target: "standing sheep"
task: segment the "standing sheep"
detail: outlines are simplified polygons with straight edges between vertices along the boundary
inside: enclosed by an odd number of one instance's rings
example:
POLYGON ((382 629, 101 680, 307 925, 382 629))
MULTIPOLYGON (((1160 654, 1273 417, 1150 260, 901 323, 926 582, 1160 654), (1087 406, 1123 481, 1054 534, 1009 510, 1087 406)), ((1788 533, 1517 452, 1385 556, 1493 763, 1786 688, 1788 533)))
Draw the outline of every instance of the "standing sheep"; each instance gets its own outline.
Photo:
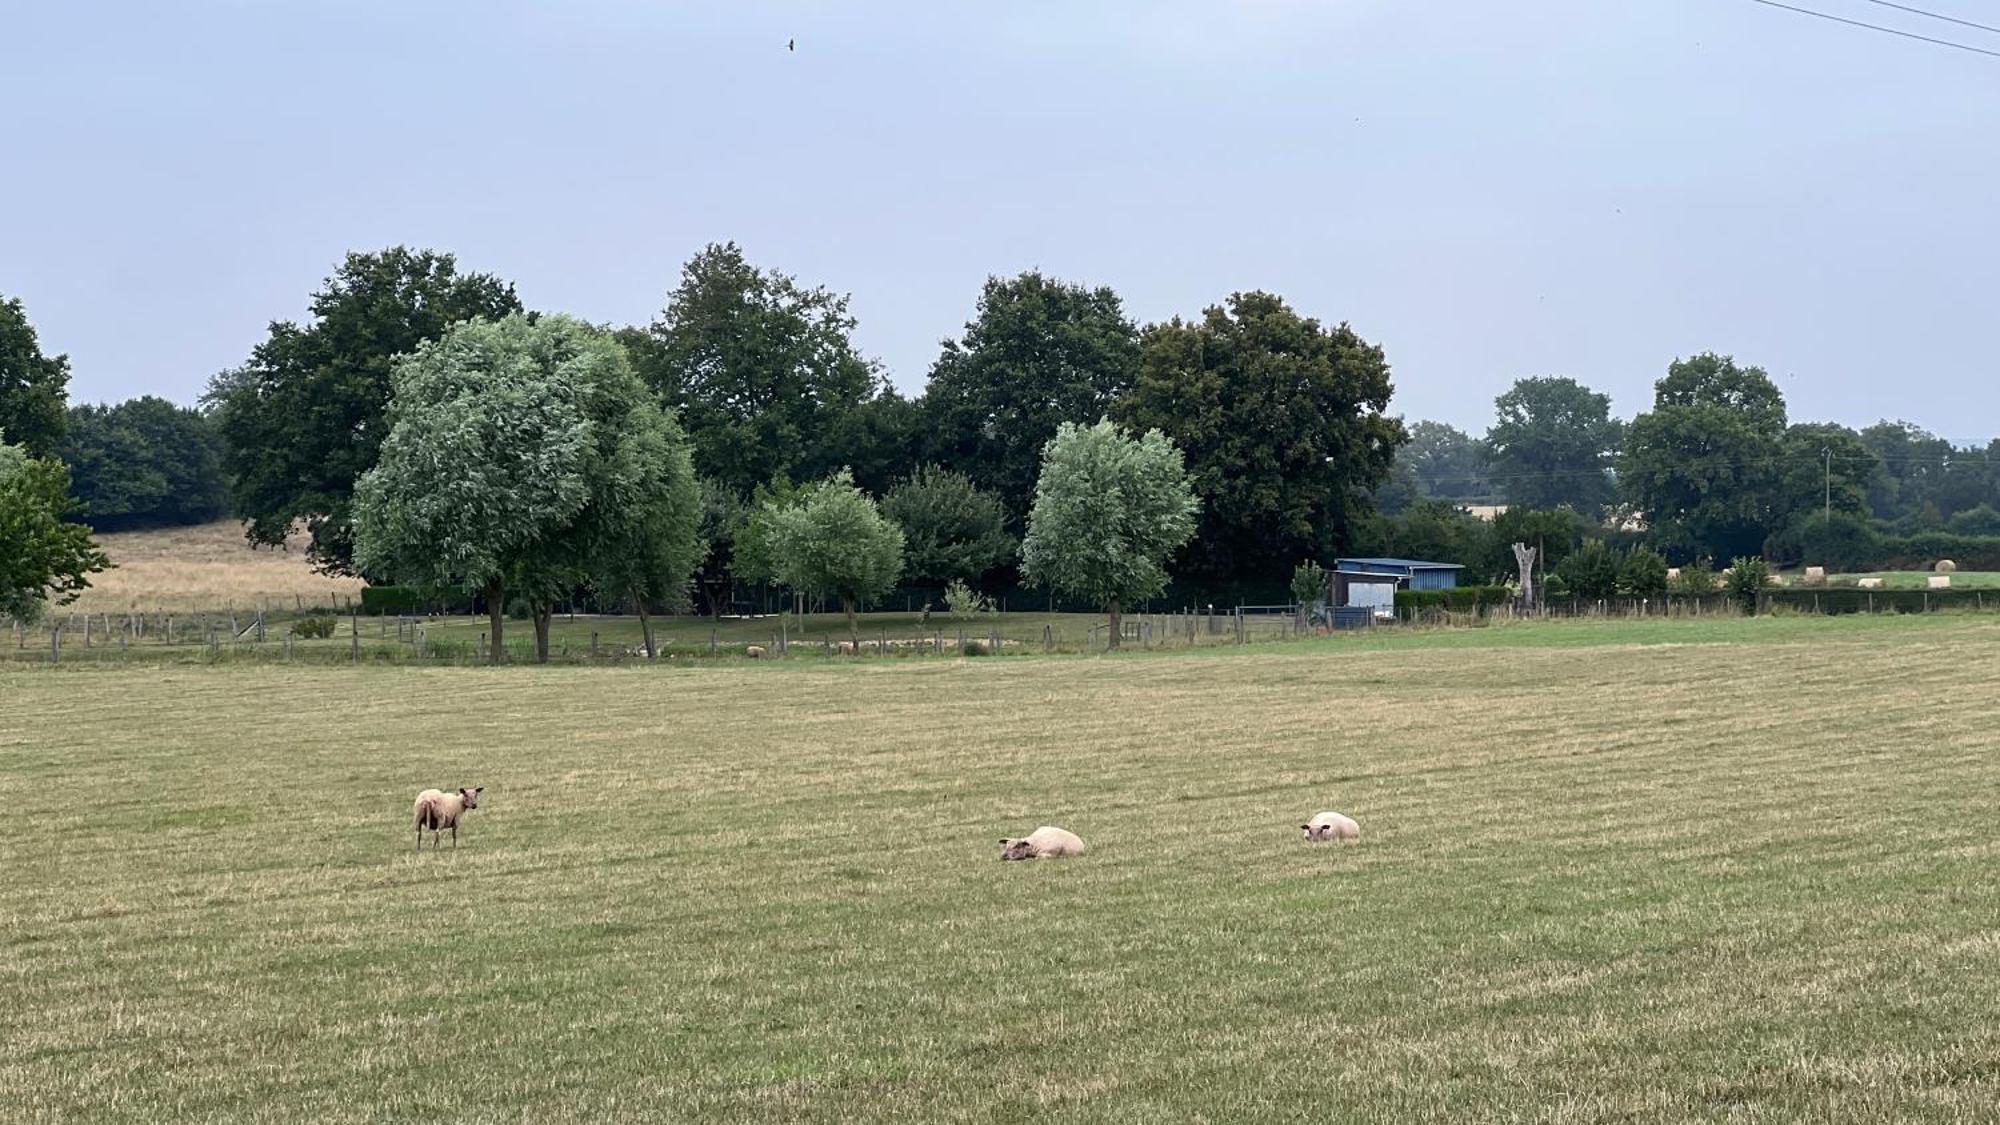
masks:
POLYGON ((414 806, 416 839, 416 848, 421 851, 422 832, 427 829, 433 831, 433 850, 437 848, 438 832, 449 828, 456 849, 458 823, 464 813, 478 807, 478 798, 484 787, 461 788, 454 793, 448 794, 436 789, 426 789, 417 796, 414 806))
POLYGON ((1335 811, 1322 811, 1314 816, 1309 822, 1300 826, 1307 842, 1358 841, 1360 833, 1359 824, 1351 818, 1335 811))
POLYGON ((1044 825, 1026 837, 1017 839, 1004 838, 1000 841, 1003 845, 1002 860, 1020 860, 1042 858, 1063 858, 1083 855, 1086 849, 1084 843, 1077 835, 1058 827, 1044 825))

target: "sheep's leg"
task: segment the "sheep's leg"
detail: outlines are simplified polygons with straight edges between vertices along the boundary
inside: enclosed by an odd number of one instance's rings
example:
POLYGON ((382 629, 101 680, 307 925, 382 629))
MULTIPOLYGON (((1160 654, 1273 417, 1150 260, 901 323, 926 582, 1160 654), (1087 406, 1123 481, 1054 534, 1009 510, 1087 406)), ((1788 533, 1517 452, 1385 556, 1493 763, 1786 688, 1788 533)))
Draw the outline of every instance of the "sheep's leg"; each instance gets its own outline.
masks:
POLYGON ((455 822, 451 829, 451 837, 453 841, 454 850, 456 850, 457 844, 457 830, 455 822))
POLYGON ((415 829, 415 847, 417 851, 421 852, 422 834, 423 828, 419 823, 415 829))

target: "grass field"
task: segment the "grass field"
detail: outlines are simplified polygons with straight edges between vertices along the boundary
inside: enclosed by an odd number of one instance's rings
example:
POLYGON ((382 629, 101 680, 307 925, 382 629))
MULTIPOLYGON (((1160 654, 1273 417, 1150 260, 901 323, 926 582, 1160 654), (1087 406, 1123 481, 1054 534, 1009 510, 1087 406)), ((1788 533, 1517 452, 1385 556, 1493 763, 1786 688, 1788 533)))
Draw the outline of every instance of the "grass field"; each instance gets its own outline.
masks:
MULTIPOLYGON (((1881 571, 1860 574, 1834 576, 1833 582, 1840 585, 1852 585, 1861 577, 1881 577, 1884 581, 1884 589, 1925 589, 1933 571, 1881 571)), ((2000 588, 2000 572, 1988 571, 1958 571, 1950 575, 1952 588, 1991 589, 2000 588)))
POLYGON ((221 611, 233 606, 250 612, 259 607, 289 610, 296 606, 337 605, 350 596, 357 596, 363 584, 359 581, 316 574, 304 558, 305 537, 297 535, 287 551, 249 548, 238 521, 228 520, 189 527, 105 534, 94 537, 116 567, 91 577, 91 586, 69 610, 97 613, 192 611, 221 611))
POLYGON ((2000 1102, 2000 898, 1992 795, 2000 780, 2000 725, 1990 701, 2000 620, 1936 616, 1542 623, 1121 657, 482 669, 243 665, 0 667, 0 1119, 109 1121, 256 1120, 1352 1121, 1973 1121, 2000 1102), (486 786, 456 853, 410 853, 409 799, 428 784, 486 786), (1092 849, 1080 860, 1002 865, 995 841, 1043 822, 1073 828, 1092 849), (1330 806, 1362 821, 1360 846, 1305 847, 1295 825, 1330 806))

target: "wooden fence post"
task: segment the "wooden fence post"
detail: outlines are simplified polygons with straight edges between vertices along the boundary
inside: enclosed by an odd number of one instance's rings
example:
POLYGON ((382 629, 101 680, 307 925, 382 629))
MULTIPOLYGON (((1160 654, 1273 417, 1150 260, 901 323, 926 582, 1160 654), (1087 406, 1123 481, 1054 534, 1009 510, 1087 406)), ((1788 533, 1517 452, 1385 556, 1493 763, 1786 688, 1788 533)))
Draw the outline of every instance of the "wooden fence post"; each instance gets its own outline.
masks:
POLYGON ((351 633, 350 658, 352 663, 358 664, 360 656, 358 621, 358 614, 350 613, 351 633))
POLYGON ((1045 623, 1044 630, 1044 651, 1048 652, 1053 650, 1053 640, 1052 627, 1045 623))
POLYGON ((60 652, 61 628, 59 624, 51 627, 52 664, 60 664, 60 652))

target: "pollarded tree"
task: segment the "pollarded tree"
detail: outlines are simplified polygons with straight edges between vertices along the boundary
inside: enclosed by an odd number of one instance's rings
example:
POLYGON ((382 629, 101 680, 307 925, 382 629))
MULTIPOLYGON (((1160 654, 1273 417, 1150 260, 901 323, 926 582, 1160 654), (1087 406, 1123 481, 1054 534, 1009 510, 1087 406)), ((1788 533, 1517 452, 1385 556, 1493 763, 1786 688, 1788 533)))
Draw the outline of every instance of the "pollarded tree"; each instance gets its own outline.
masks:
POLYGON ((36 333, 20 300, 0 298, 0 431, 34 457, 53 456, 64 430, 64 414, 69 373, 67 356, 46 357, 41 351, 36 333))
POLYGON ((6 444, 0 433, 0 614, 29 625, 39 619, 48 604, 67 604, 89 586, 88 576, 111 565, 91 540, 88 528, 65 519, 75 505, 69 496, 67 467, 53 458, 32 458, 22 446, 6 444))
POLYGON ((905 571, 908 577, 941 586, 955 580, 976 581, 980 576, 1012 559, 1018 544, 1006 531, 1004 510, 998 496, 978 487, 964 474, 928 465, 891 489, 882 501, 882 512, 902 529, 905 539, 905 571))
POLYGON ((808 595, 840 598, 852 636, 858 633, 857 604, 894 588, 903 568, 903 534, 895 524, 882 516, 874 501, 856 487, 845 468, 819 484, 807 487, 790 503, 768 502, 755 518, 773 580, 808 595))
POLYGON ((1132 439, 1106 418, 1091 427, 1064 422, 1046 448, 1022 553, 1023 574, 1033 583, 1104 605, 1110 620, 1110 647, 1119 647, 1122 608, 1163 592, 1168 580, 1166 560, 1192 537, 1200 506, 1178 447, 1157 429, 1132 439))
POLYGON ((485 593, 497 662, 502 653, 505 603, 510 589, 525 596, 534 615, 537 659, 547 660, 549 616, 556 597, 594 579, 631 589, 663 589, 682 563, 681 536, 692 539, 696 510, 678 467, 674 434, 614 340, 568 317, 514 315, 499 321, 467 321, 397 364, 383 456, 355 487, 356 562, 363 572, 431 586, 462 582, 485 593), (595 556, 596 551, 629 551, 635 559, 612 566, 595 556), (634 531, 633 521, 684 520, 684 526, 634 531))
POLYGON ((460 274, 453 255, 396 247, 376 253, 351 253, 311 299, 309 323, 274 322, 245 365, 215 376, 205 396, 224 439, 223 465, 234 511, 246 520, 246 535, 254 545, 283 546, 295 521, 304 520, 312 536, 307 558, 328 573, 353 573, 351 509, 355 481, 375 464, 389 426, 384 416, 391 394, 391 372, 398 359, 457 323, 476 317, 499 318, 522 308, 511 286, 487 274, 460 274))
POLYGON ((1406 436, 1401 420, 1383 414, 1393 390, 1384 353, 1344 324, 1329 327, 1300 315, 1274 294, 1237 293, 1193 323, 1176 320, 1146 330, 1137 384, 1112 415, 1136 432, 1157 428, 1182 449, 1202 510, 1198 535, 1184 565, 1210 581, 1282 577, 1302 555, 1330 555, 1351 541, 1406 436))
POLYGON ((704 552, 699 532, 703 519, 702 496, 694 473, 689 445, 675 421, 642 392, 635 377, 623 394, 603 396, 610 415, 601 420, 599 434, 603 457, 592 481, 592 498, 581 521, 564 539, 575 552, 587 584, 600 595, 632 600, 639 618, 648 659, 658 657, 648 602, 679 602, 704 552))

